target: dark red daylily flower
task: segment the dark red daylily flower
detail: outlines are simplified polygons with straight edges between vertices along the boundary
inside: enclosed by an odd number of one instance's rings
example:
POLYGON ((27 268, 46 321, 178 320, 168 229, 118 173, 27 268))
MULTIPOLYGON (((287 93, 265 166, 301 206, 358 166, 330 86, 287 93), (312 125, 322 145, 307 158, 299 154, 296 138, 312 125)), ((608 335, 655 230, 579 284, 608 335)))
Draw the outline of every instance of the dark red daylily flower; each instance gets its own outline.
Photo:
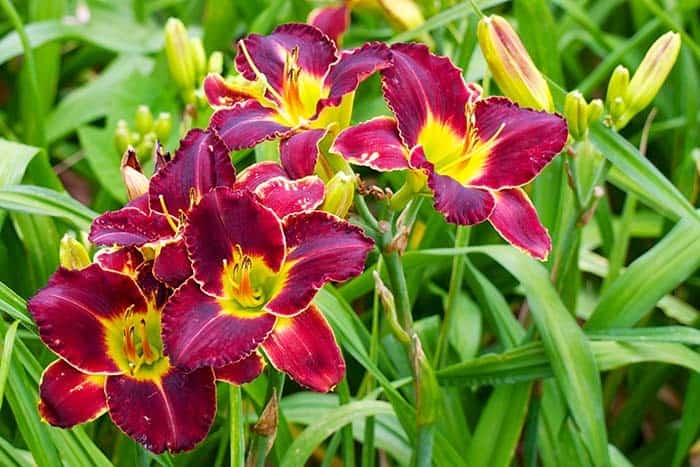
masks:
MULTIPOLYGON (((184 232, 185 243, 193 264, 194 276, 177 289, 164 309, 163 338, 166 351, 174 363, 184 368, 219 367, 240 361, 253 353, 260 346, 275 367, 286 372, 299 383, 318 391, 328 391, 335 386, 344 373, 344 362, 331 330, 322 315, 312 303, 318 289, 329 281, 344 281, 362 272, 367 254, 373 243, 356 227, 332 215, 320 211, 280 212, 263 205, 255 194, 246 190, 234 190, 220 187, 209 192, 191 211, 184 232)), ((280 169, 270 164, 255 167, 241 177, 240 184, 263 187, 280 178, 269 177, 280 169)))
POLYGON ((319 154, 318 145, 329 130, 335 132, 348 125, 355 91, 361 82, 375 72, 389 66, 390 54, 386 45, 372 42, 354 50, 338 52, 333 42, 317 28, 304 24, 287 24, 278 27, 268 36, 253 34, 238 42, 238 51, 235 63, 241 79, 226 80, 218 75, 209 75, 204 81, 204 90, 211 105, 218 109, 211 118, 210 127, 214 128, 229 148, 235 150, 252 147, 265 140, 280 139, 284 142, 280 149, 282 162, 294 178, 311 175, 319 154), (299 154, 304 155, 303 160, 299 161, 299 154), (307 148, 302 153, 298 148, 307 148))
POLYGON ((327 35, 337 46, 342 42, 342 37, 349 27, 350 23, 350 9, 345 3, 335 6, 329 6, 319 7, 312 10, 307 19, 307 23, 316 27, 327 35))
POLYGON ((331 151, 340 154, 351 163, 368 166, 381 171, 409 169, 422 172, 434 197, 435 207, 452 223, 470 225, 488 220, 507 241, 538 259, 545 259, 551 249, 551 240, 526 194, 520 187, 530 182, 564 147, 567 137, 566 121, 558 115, 522 108, 503 97, 481 98, 477 85, 466 85, 459 70, 446 58, 432 55, 425 46, 416 44, 399 44, 392 46, 393 66, 382 71, 383 95, 396 118, 379 117, 343 131, 335 141, 331 151))
POLYGON ((191 449, 208 434, 216 410, 215 379, 237 384, 250 381, 262 371, 262 359, 254 354, 247 359, 214 372, 210 367, 203 367, 192 371, 175 368, 163 351, 161 336, 161 310, 169 292, 152 274, 152 262, 140 262, 134 248, 117 251, 100 254, 100 261, 81 270, 60 269, 53 275, 48 284, 29 301, 28 308, 36 321, 40 335, 45 344, 60 357, 45 370, 40 385, 39 411, 43 419, 52 425, 65 428, 90 421, 107 412, 120 429, 152 451, 158 453, 166 450, 176 452, 191 449), (101 263, 107 263, 123 272, 102 268, 101 263))

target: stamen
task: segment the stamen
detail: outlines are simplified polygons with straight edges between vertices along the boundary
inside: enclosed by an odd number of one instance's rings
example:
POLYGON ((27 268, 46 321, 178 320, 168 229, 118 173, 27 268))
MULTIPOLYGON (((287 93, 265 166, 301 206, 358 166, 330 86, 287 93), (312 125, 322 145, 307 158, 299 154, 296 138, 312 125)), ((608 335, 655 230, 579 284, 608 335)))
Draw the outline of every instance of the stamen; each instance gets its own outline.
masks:
POLYGON ((177 233, 178 229, 178 227, 169 212, 165 203, 163 195, 162 194, 158 196, 158 197, 161 208, 166 217, 166 219, 169 225, 174 232, 177 233))
POLYGON ((141 319, 140 324, 140 335, 142 348, 143 358, 146 363, 151 363, 157 358, 154 352, 151 348, 149 343, 147 334, 146 323, 144 319, 141 319))
POLYGON ((124 340, 124 349, 128 362, 131 364, 136 361, 137 357, 136 349, 134 341, 134 328, 135 327, 131 326, 127 329, 125 329, 123 334, 124 340))
POLYGON ((251 68, 256 76, 256 78, 264 84, 266 89, 277 99, 280 104, 284 101, 283 100, 279 93, 268 83, 267 79, 264 74, 262 74, 253 61, 248 51, 244 40, 239 41, 239 45, 245 57, 248 64, 251 68))

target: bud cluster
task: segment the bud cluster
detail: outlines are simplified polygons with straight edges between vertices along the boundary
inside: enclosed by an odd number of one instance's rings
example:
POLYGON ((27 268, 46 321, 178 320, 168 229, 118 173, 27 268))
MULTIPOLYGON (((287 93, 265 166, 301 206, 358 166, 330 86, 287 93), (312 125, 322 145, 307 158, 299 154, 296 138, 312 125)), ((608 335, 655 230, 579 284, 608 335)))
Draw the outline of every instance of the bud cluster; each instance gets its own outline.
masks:
POLYGON ((170 113, 161 112, 155 120, 149 106, 142 105, 137 108, 134 120, 136 127, 132 130, 126 120, 118 120, 114 135, 116 148, 120 153, 124 153, 129 146, 135 148, 136 152, 140 154, 149 154, 153 151, 156 141, 166 141, 170 136, 172 129, 172 119, 170 113))

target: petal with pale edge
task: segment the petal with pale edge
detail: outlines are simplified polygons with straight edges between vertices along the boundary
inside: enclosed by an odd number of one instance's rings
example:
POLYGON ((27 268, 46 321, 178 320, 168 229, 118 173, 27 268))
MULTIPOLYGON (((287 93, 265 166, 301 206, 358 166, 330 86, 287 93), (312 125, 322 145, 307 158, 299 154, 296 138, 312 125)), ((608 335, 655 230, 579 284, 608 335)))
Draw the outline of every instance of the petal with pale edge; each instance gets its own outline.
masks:
POLYGON ((154 305, 159 310, 161 309, 171 294, 172 290, 159 280, 155 276, 153 272, 154 261, 149 261, 143 263, 137 270, 136 282, 149 303, 154 305))
POLYGON ((349 128, 341 132, 335 140, 330 151, 339 154, 352 164, 367 166, 379 171, 403 170, 409 168, 407 150, 399 136, 395 119, 388 117, 378 117, 349 128))
POLYGON ((254 164, 246 168, 239 176, 233 186, 233 190, 242 190, 253 191, 261 184, 266 181, 276 177, 285 177, 288 175, 279 163, 271 161, 263 161, 254 164))
POLYGON ((279 123, 276 119, 278 115, 276 110, 263 106, 256 101, 248 100, 237 104, 231 108, 221 109, 214 113, 210 121, 210 127, 214 128, 226 145, 231 150, 237 150, 252 147, 263 141, 282 137, 290 132, 292 128, 279 123))
POLYGON ((127 207, 105 213, 94 219, 90 229, 89 240, 96 245, 109 246, 117 245, 127 247, 132 246, 136 247, 170 238, 174 235, 174 231, 169 224, 165 215, 155 212, 145 213, 139 209, 131 207, 127 207))
POLYGON ((324 107, 338 106, 345 95, 356 90, 361 83, 373 74, 390 66, 392 54, 384 43, 374 42, 365 44, 361 47, 351 50, 343 51, 339 60, 330 67, 328 72, 324 79, 324 87, 329 89, 328 96, 317 103, 317 115, 324 107))
POLYGON ((63 428, 69 428, 75 425, 88 422, 97 418, 107 410, 104 388, 105 376, 88 375, 77 370, 63 360, 59 359, 50 364, 43 373, 39 388, 40 399, 38 409, 42 419, 51 425, 63 428))
POLYGON ((567 140, 568 132, 565 120, 558 115, 522 108, 505 98, 497 97, 477 101, 474 112, 475 123, 479 140, 484 141, 494 138, 493 145, 480 163, 475 177, 468 181, 469 185, 483 186, 493 189, 520 186, 529 182, 562 150, 567 140))
POLYGON ((274 211, 280 218, 293 213, 313 210, 320 206, 324 199, 325 191, 325 186, 320 178, 314 175, 294 180, 290 180, 283 177, 279 177, 269 180, 258 186, 255 192, 263 204, 274 211))
POLYGON ((437 174, 432 165, 426 160, 421 147, 417 146, 411 153, 411 166, 422 169, 428 174, 428 184, 434 195, 434 207, 443 214, 448 222, 461 225, 472 225, 485 221, 493 211, 495 202, 493 195, 489 191, 476 188, 466 187, 450 177, 437 174))
POLYGON ((280 160, 282 165, 291 178, 299 178, 313 174, 317 160, 320 156, 319 142, 323 139, 327 131, 323 129, 314 129, 300 132, 292 136, 281 141, 280 146, 280 160))
POLYGON ((140 251, 134 247, 124 247, 126 248, 107 249, 103 249, 97 252, 94 257, 94 261, 100 265, 103 269, 107 269, 129 275, 133 275, 138 267, 143 263, 144 259, 140 251))
POLYGON ((206 366, 220 367, 238 361, 251 354, 268 335, 274 326, 275 317, 266 313, 248 313, 237 311, 231 311, 226 308, 224 299, 218 299, 202 292, 197 283, 190 279, 174 293, 164 308, 162 322, 162 334, 165 351, 175 365, 185 368, 196 368, 206 366))
POLYGON ((363 270, 367 254, 373 247, 373 241, 365 236, 361 229, 331 214, 319 211, 291 214, 285 218, 284 223, 288 252, 283 271, 284 277, 282 287, 266 306, 266 310, 280 316, 294 316, 306 309, 315 296, 318 289, 330 281, 341 282, 360 274, 363 270))
POLYGON ((137 380, 128 376, 108 376, 105 387, 110 416, 114 422, 121 430, 154 453, 160 453, 164 451, 177 452, 189 450, 206 437, 212 424, 216 410, 215 380, 212 368, 204 368, 189 372, 171 367, 168 372, 158 379, 137 380))
POLYGON ((546 260, 552 246, 550 237, 546 229, 540 222, 536 211, 523 189, 516 189, 503 190, 493 193, 496 201, 494 210, 489 219, 490 222, 503 238, 513 245, 539 260, 546 260))
POLYGON ((345 372, 345 363, 332 330, 321 313, 315 306, 311 305, 302 313, 292 318, 280 318, 273 331, 265 341, 262 346, 271 363, 279 370, 288 374, 298 383, 315 391, 322 392, 327 392, 331 390, 340 382, 345 372))
POLYGON ((252 354, 237 362, 221 367, 214 369, 217 380, 226 382, 230 384, 239 385, 251 382, 260 375, 265 365, 264 359, 257 351, 252 354))
POLYGON ((68 270, 61 267, 50 279, 47 285, 28 301, 28 308, 35 320, 42 340, 51 350, 82 371, 89 373, 121 373, 117 364, 108 354, 106 336, 106 324, 123 316, 127 309, 131 309, 134 313, 146 313, 146 303, 143 295, 134 281, 128 276, 111 271, 103 270, 95 263, 81 270, 68 270))
POLYGON ((162 247, 159 254, 155 257, 153 268, 153 273, 157 279, 172 288, 176 288, 193 275, 191 264, 187 252, 184 240, 177 240, 179 241, 169 243, 162 247))
POLYGON ((193 129, 183 138, 173 160, 154 175, 150 182, 149 193, 151 209, 158 211, 163 211, 162 202, 170 214, 177 217, 180 212, 188 212, 192 203, 197 201, 214 187, 221 186, 231 187, 235 180, 235 171, 231 162, 228 148, 212 130, 193 129))
POLYGON ((208 74, 203 83, 203 89, 209 104, 214 107, 229 107, 238 102, 256 97, 252 93, 248 93, 242 86, 233 86, 227 83, 225 79, 220 75, 216 74, 208 74))
POLYGON ((454 135, 459 139, 465 137, 466 123, 465 105, 473 98, 473 92, 466 86, 461 73, 448 58, 432 55, 424 44, 397 44, 391 47, 393 65, 382 71, 382 85, 385 98, 396 116, 400 133, 407 146, 412 147, 418 144, 421 131, 428 126, 442 128, 441 132, 454 135))
MULTIPOLYGON (((257 68, 266 78, 269 84, 280 94, 284 94, 283 89, 285 63, 291 55, 293 50, 297 50, 297 64, 303 73, 319 78, 325 74, 330 64, 337 59, 336 48, 332 41, 316 27, 305 24, 285 24, 277 27, 270 35, 251 34, 241 41, 245 45, 252 60, 257 68)), ((239 43, 235 64, 239 72, 247 79, 251 81, 256 80, 256 75, 239 43)))
POLYGON ((285 243, 281 224, 274 212, 262 205, 251 192, 243 191, 235 191, 224 188, 217 188, 204 196, 199 204, 190 213, 184 235, 188 251, 192 262, 195 278, 206 292, 223 297, 223 285, 224 263, 232 264, 237 244, 245 255, 261 258, 272 271, 278 271, 284 261, 285 243))
POLYGON ((340 6, 320 7, 312 10, 308 17, 307 21, 310 25, 314 26, 323 32, 337 44, 342 40, 342 36, 348 29, 350 22, 350 11, 345 4, 340 6))

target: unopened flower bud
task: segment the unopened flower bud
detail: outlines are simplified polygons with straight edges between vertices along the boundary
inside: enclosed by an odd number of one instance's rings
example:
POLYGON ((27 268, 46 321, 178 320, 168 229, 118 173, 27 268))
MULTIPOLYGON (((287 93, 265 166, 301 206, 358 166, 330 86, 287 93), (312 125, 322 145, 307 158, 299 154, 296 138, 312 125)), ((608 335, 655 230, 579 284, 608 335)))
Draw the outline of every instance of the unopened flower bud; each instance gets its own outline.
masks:
POLYGON ((613 105, 614 101, 619 98, 623 100, 626 94, 630 79, 629 70, 625 67, 619 64, 614 70, 609 81, 606 96, 606 104, 610 110, 613 105))
POLYGON ((351 175, 341 172, 337 172, 326 185, 326 193, 324 201, 321 208, 322 210, 344 218, 347 214, 354 200, 355 184, 355 177, 351 175))
POLYGON ((126 150, 130 143, 131 138, 129 129, 126 121, 122 120, 118 120, 114 135, 114 139, 115 145, 118 151, 122 153, 126 150))
POLYGON ((124 153, 121 163, 121 174, 126 187, 129 200, 132 200, 148 192, 149 182, 146 176, 143 174, 141 166, 138 160, 136 152, 133 147, 129 147, 124 153))
POLYGON ((203 44, 202 39, 198 37, 192 37, 189 42, 189 49, 194 67, 196 81, 201 81, 206 74, 208 65, 206 55, 203 44))
POLYGON ((400 324, 398 321, 394 297, 391 291, 386 287, 377 271, 373 271, 373 276, 375 283, 375 289, 379 297, 386 314, 388 324, 392 333, 397 340, 403 344, 408 345, 410 342, 410 337, 400 324))
POLYGON ((143 138, 141 142, 138 146, 136 152, 140 154, 151 154, 155 148, 156 137, 154 133, 147 133, 143 138))
POLYGON ((613 100, 609 106, 609 113, 612 118, 614 122, 618 121, 625 111, 626 106, 624 101, 622 97, 618 97, 613 100))
POLYGON ((170 113, 166 112, 161 112, 158 116, 153 125, 153 130, 156 136, 159 141, 166 141, 169 137, 172 130, 172 118, 170 113))
POLYGON ((425 23, 425 19, 418 5, 412 0, 378 0, 378 2, 392 26, 400 30, 411 30, 416 28, 425 23))
POLYGON ((60 242, 59 251, 59 255, 60 265, 65 268, 70 270, 81 269, 88 266, 90 263, 90 259, 87 251, 84 245, 80 242, 72 235, 67 233, 63 237, 60 242))
POLYGON ((135 123, 137 131, 143 135, 149 133, 153 127, 153 116, 149 107, 145 105, 140 105, 137 109, 135 117, 135 123))
POLYGON ((553 111, 554 107, 552 98, 548 84, 533 62, 517 34, 505 19, 496 15, 480 19, 477 31, 478 40, 483 54, 496 82, 505 95, 521 105, 539 110, 553 111))
POLYGON ((414 386, 416 397, 416 425, 420 427, 433 424, 437 419, 440 405, 440 396, 441 392, 434 372, 431 365, 424 353, 418 336, 414 334, 411 341, 412 347, 411 357, 414 376, 414 386))
POLYGON ((594 122, 598 120, 602 117, 604 110, 604 105, 601 99, 593 99, 588 105, 588 110, 587 108, 588 116, 588 124, 589 126, 594 122))
POLYGON ((180 89, 184 91, 193 89, 195 85, 195 67, 190 49, 190 43, 187 31, 183 23, 178 18, 171 18, 166 22, 165 33, 165 50, 168 63, 171 74, 174 80, 180 89))
POLYGON ((570 133, 575 140, 583 140, 587 134, 590 124, 601 117, 603 110, 603 105, 601 99, 594 99, 591 103, 587 103, 584 97, 577 89, 567 94, 565 102, 564 112, 570 133))
POLYGON ((214 51, 210 56, 208 62, 208 73, 219 74, 223 73, 223 68, 224 58, 223 53, 219 51, 214 51))

